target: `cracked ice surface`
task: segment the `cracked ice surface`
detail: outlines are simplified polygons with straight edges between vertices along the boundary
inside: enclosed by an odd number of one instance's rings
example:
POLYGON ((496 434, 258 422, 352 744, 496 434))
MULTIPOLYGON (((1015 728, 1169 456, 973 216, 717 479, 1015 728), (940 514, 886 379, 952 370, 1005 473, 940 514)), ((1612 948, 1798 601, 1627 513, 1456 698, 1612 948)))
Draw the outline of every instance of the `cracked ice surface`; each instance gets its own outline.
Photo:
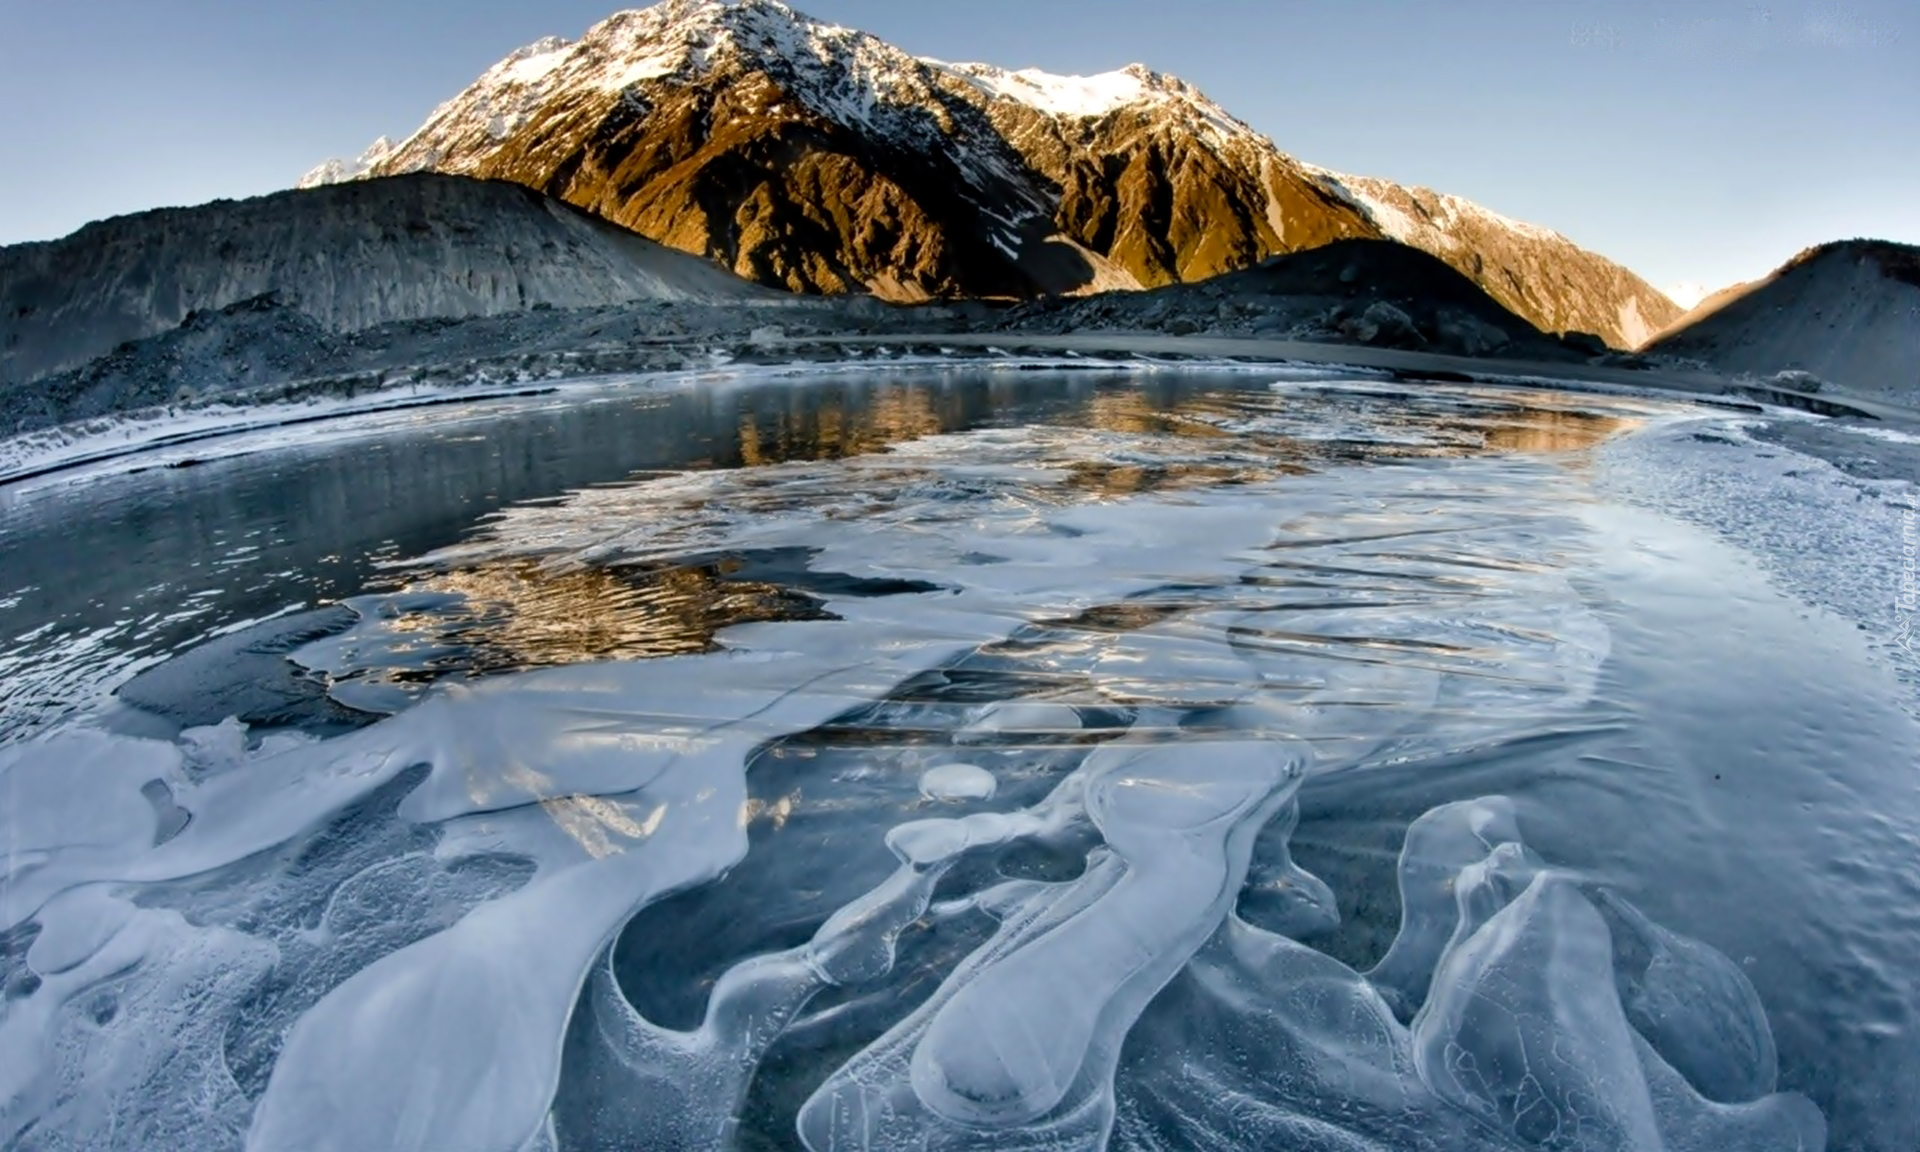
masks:
POLYGON ((529 558, 557 570, 730 549, 808 548, 814 569, 931 590, 823 598, 828 619, 740 624, 707 652, 431 682, 403 614, 363 597, 358 625, 295 654, 383 721, 328 740, 277 735, 250 749, 219 728, 145 739, 81 725, 0 750, 0 780, 25 820, 6 824, 0 929, 26 946, 0 1031, 0 1135, 19 1148, 449 1149, 728 1148, 751 1126, 813 1149, 1296 1147, 1812 1148, 1825 1140, 1818 1112, 1774 1088, 1775 1052, 1757 996, 1736 965, 1528 848, 1515 802, 1497 795, 1434 807, 1408 828, 1398 858, 1401 928, 1379 964, 1364 974, 1300 941, 1338 921, 1340 895, 1288 853, 1307 780, 1444 758, 1553 730, 1591 699, 1611 641, 1565 571, 1583 529, 1557 507, 1574 486, 1552 465, 1482 459, 1119 493, 1087 479, 1118 452, 1166 463, 1165 444, 1055 431, 998 431, 925 439, 881 457, 656 479, 509 511, 443 563, 529 558), (734 922, 765 908, 787 942, 726 955, 701 979, 690 1020, 652 1019, 643 957, 651 911, 703 893, 730 893, 734 922), (770 1124, 749 1114, 756 1079, 793 1036, 821 1036, 816 1065, 789 1075, 790 1110, 770 1124), (787 792, 766 792, 787 762, 819 764, 787 792), (902 734, 836 751, 839 732, 902 734))

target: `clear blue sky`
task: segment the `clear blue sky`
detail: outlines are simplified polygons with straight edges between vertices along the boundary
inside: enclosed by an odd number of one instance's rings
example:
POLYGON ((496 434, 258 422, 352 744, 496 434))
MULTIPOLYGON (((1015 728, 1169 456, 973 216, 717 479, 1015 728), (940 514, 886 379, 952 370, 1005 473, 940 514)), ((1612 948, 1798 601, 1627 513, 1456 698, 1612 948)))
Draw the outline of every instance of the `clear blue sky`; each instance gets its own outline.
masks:
MULTIPOLYGON (((917 54, 1083 74, 1141 61, 1194 82, 1293 155, 1325 166, 1439 188, 1560 231, 1664 285, 1692 280, 1714 287, 1761 273, 1808 243, 1859 234, 1920 243, 1920 5, 1910 0, 1862 0, 1860 4, 1487 0, 800 0, 803 11, 868 30, 917 54)), ((547 34, 574 36, 619 6, 608 0, 0 0, 0 157, 0 243, 55 237, 102 215, 276 190, 328 155, 354 155, 377 134, 402 135, 507 51, 547 34)))

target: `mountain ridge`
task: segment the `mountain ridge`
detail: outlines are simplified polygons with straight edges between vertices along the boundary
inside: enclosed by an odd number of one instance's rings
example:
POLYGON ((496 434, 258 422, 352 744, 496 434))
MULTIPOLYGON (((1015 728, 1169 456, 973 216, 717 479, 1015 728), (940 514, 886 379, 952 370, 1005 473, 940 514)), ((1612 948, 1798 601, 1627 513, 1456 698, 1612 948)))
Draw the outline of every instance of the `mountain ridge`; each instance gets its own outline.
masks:
POLYGON ((0 247, 0 383, 23 381, 78 366, 121 344, 172 330, 200 311, 218 310, 267 293, 278 293, 328 331, 349 332, 396 320, 464 318, 548 307, 565 308, 646 301, 779 301, 778 294, 520 185, 420 173, 389 180, 355 182, 186 208, 163 208, 92 223, 62 239, 0 247))
POLYGON ((303 184, 430 169, 521 182, 760 282, 805 292, 868 292, 897 301, 966 296, 1011 299, 1190 282, 1342 238, 1397 238, 1440 256, 1541 329, 1593 331, 1620 348, 1634 345, 1679 315, 1678 306, 1627 270, 1558 236, 1454 198, 1299 163, 1187 82, 1137 65, 1081 78, 916 57, 865 33, 816 20, 773 0, 668 0, 651 8, 614 13, 577 40, 546 38, 511 54, 437 109, 405 140, 379 142, 358 161, 322 164, 303 184))

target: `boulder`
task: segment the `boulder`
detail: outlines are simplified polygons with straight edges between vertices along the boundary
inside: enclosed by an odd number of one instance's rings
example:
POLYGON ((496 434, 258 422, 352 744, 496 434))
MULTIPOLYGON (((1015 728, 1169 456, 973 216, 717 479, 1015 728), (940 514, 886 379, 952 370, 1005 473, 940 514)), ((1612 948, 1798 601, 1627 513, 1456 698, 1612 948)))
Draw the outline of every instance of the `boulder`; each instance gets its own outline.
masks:
POLYGON ((1561 333, 1558 340, 1569 350, 1588 357, 1604 356, 1612 351, 1603 338, 1591 333, 1575 331, 1561 333))
POLYGON ((1827 383, 1822 378, 1810 372, 1796 369, 1792 369, 1774 373, 1766 382, 1772 386, 1812 394, 1821 392, 1827 383))
POLYGON ((1436 330, 1436 343, 1442 352, 1475 357, 1499 353, 1512 342, 1505 330, 1469 315, 1457 314, 1441 318, 1436 330))
POLYGON ((1345 321, 1340 330, 1351 339, 1374 346, 1410 348, 1424 347, 1427 342, 1406 312, 1384 301, 1378 301, 1367 307, 1359 317, 1345 321))

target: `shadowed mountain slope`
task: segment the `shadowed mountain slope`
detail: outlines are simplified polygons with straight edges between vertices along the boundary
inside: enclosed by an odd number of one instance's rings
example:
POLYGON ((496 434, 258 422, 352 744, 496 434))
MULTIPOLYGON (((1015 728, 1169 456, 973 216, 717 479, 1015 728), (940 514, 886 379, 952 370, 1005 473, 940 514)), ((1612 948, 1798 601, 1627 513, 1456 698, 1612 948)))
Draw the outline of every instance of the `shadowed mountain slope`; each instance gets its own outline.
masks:
POLYGON ((1920 248, 1883 241, 1855 239, 1830 243, 1803 251, 1766 278, 1714 296, 1647 347, 1650 352, 1699 360, 1723 371, 1764 374, 1787 370, 1805 371, 1854 392, 1909 403, 1920 400, 1920 248))
POLYGON ((717 301, 777 298, 775 293, 517 184, 420 174, 126 216, 92 224, 60 240, 0 248, 0 382, 21 381, 80 365, 128 341, 175 329, 198 311, 217 310, 273 293, 324 329, 344 333, 398 320, 484 316, 545 305, 562 308, 653 300, 717 301))
POLYGON ((1418 249, 1392 241, 1342 240, 1309 251, 1273 258, 1254 267, 1195 284, 1176 285, 1142 293, 1111 293, 1079 299, 1034 302, 1009 316, 1008 327, 1033 331, 1125 330, 1254 335, 1275 338, 1354 343, 1473 356, 1517 357, 1534 360, 1577 360, 1585 357, 1529 324, 1445 262, 1418 249))

